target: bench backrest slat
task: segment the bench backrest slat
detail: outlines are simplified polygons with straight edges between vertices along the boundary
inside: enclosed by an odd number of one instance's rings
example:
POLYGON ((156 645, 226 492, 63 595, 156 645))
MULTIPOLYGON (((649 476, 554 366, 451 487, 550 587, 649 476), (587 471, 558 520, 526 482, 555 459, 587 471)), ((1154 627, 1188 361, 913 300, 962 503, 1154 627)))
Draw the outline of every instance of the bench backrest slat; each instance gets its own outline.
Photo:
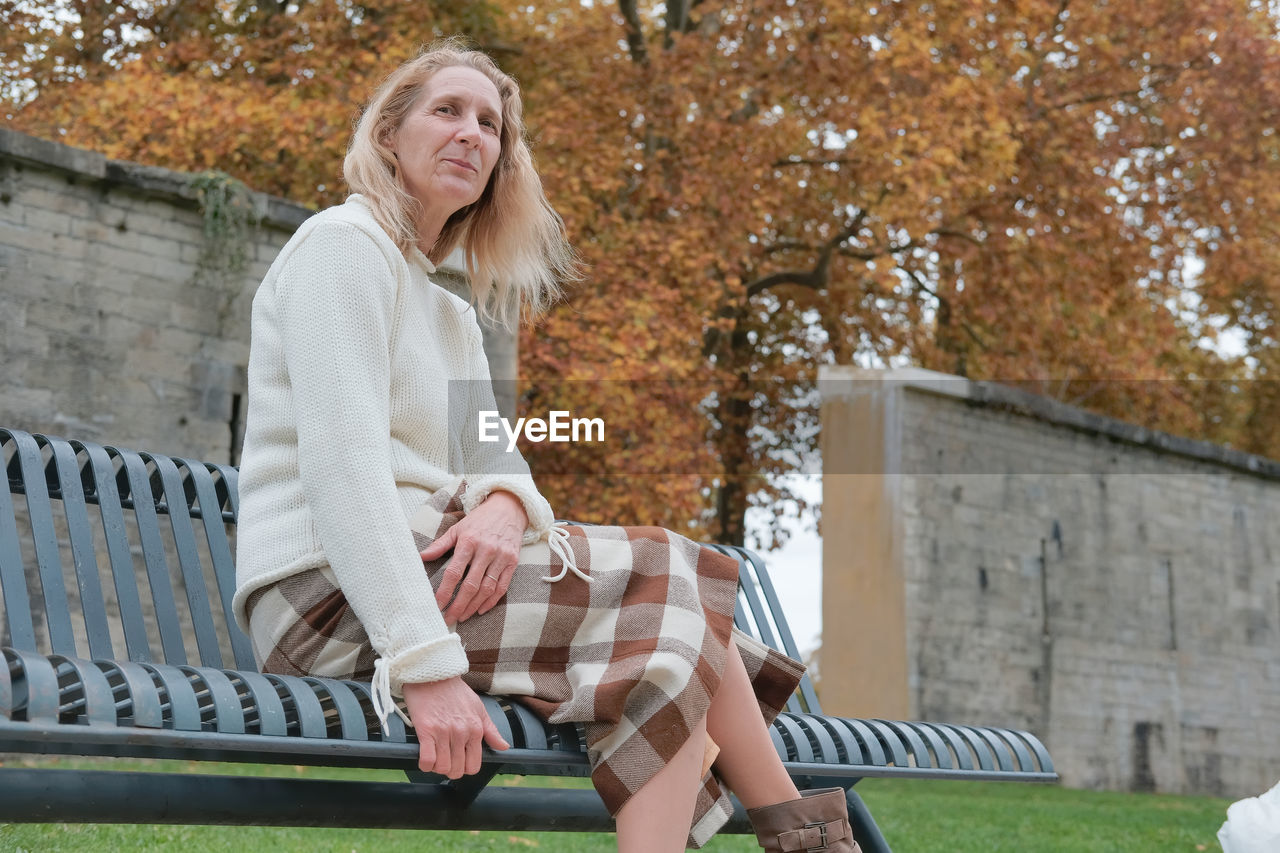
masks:
MULTIPOLYGON (((180 459, 194 487, 212 561, 223 613, 228 616, 233 613, 232 604, 235 591, 235 571, 225 525, 220 495, 228 495, 227 471, 231 469, 180 459), (219 482, 215 482, 215 471, 218 475, 219 482)), ((256 667, 254 656, 248 639, 241 630, 230 630, 230 642, 236 669, 253 671, 256 667)), ((233 479, 228 486, 233 490, 235 485, 233 479)), ((236 520, 233 514, 229 521, 236 520)))
POLYGON ((108 447, 118 454, 123 461, 138 528, 151 595, 165 661, 172 665, 184 665, 188 663, 183 643, 181 629, 167 563, 160 534, 153 490, 144 459, 135 452, 108 447))
POLYGON ((35 438, 31 434, 16 435, 16 447, 27 504, 45 608, 45 620, 53 652, 73 656, 77 653, 59 552, 44 464, 40 448, 35 438))
POLYGON ((234 522, 238 516, 238 469, 232 466, 213 463, 208 463, 211 470, 217 471, 222 477, 216 482, 219 500, 226 503, 229 507, 230 516, 229 521, 234 522))
MULTIPOLYGON (((780 648, 789 656, 796 660, 802 659, 786 619, 781 617, 783 609, 768 571, 758 554, 744 549, 742 553, 752 567, 754 576, 759 586, 776 627, 781 644, 780 648)), ((821 710, 817 695, 811 679, 806 674, 799 686, 800 697, 807 711, 813 714, 820 714, 821 710)), ((792 702, 797 701, 793 695, 792 702)))
POLYGON ((111 658, 112 644, 103 597, 98 563, 93 543, 91 527, 84 492, 85 485, 83 481, 75 447, 67 442, 48 442, 53 451, 51 462, 56 468, 56 473, 66 518, 73 562, 82 605, 80 609, 84 623, 91 656, 95 658, 111 658))
POLYGON ((0 492, 0 588, 5 604, 7 638, 0 634, 0 641, 18 648, 35 649, 35 635, 27 586, 14 509, 12 484, 0 492))
MULTIPOLYGON (((757 555, 743 547, 716 545, 717 549, 736 558, 740 567, 739 599, 736 614, 738 627, 751 626, 750 632, 763 642, 797 660, 801 657, 783 616, 784 612, 763 563, 757 555)), ((799 686, 799 692, 790 697, 785 710, 794 713, 822 713, 811 679, 806 672, 799 686)))
POLYGON ((122 498, 111 457, 106 448, 96 445, 84 444, 88 460, 86 464, 86 482, 90 484, 99 506, 121 625, 125 640, 127 658, 132 661, 151 662, 155 659, 150 650, 136 578, 134 574, 131 548, 127 536, 127 529, 122 498))
POLYGON ((186 487, 174 461, 167 457, 153 455, 149 458, 155 465, 163 487, 163 498, 167 508, 185 589, 200 658, 204 666, 221 668, 223 664, 210 606, 206 582, 202 572, 194 534, 195 530, 189 508, 186 487))

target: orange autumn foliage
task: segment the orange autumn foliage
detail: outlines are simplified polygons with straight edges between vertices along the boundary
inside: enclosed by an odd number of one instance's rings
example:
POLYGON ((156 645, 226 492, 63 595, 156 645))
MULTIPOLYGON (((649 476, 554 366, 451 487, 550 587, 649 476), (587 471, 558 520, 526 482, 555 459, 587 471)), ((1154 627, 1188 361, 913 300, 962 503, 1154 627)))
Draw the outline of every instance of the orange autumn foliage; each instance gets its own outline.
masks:
POLYGON ((0 58, 11 123, 18 129, 125 158, 185 170, 222 169, 259 189, 320 206, 341 199, 340 161, 354 112, 388 66, 437 34, 466 32, 521 81, 535 154, 547 189, 587 264, 588 277, 538 326, 521 333, 522 408, 535 415, 555 408, 603 418, 611 435, 605 445, 529 446, 534 471, 560 514, 585 520, 664 524, 721 541, 742 542, 748 506, 774 507, 788 494, 775 479, 813 456, 816 434, 813 380, 819 363, 908 363, 974 378, 1006 381, 1125 420, 1280 457, 1277 324, 1280 200, 1280 40, 1266 4, 1237 0, 1107 4, 1046 0, 846 3, 803 0, 514 3, 154 2, 142 10, 67 0, 80 32, 9 7, 0 58), (1220 355, 1211 347, 1221 329, 1234 329, 1239 352, 1220 355))

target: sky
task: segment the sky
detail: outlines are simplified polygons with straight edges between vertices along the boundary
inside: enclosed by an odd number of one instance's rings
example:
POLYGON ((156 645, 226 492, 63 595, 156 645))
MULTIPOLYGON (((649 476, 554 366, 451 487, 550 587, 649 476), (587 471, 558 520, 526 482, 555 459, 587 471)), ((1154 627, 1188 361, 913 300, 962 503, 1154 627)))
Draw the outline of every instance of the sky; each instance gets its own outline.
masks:
MULTIPOLYGON (((807 656, 820 645, 822 616, 821 607, 822 557, 822 542, 811 520, 784 519, 784 525, 793 532, 786 545, 777 551, 761 553, 776 589, 790 628, 802 656, 807 656)), ((788 479, 794 489, 813 504, 820 504, 822 496, 822 478, 816 475, 796 475, 788 479)), ((748 511, 746 520, 749 531, 762 528, 767 514, 755 509, 748 511)))

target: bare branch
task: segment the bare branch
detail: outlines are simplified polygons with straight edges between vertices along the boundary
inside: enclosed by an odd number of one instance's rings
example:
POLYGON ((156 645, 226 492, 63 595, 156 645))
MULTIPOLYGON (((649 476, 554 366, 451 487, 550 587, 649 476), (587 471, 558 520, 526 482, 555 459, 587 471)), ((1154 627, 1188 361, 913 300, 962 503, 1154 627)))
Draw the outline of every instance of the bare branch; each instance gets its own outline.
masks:
POLYGON ((636 0, 619 0, 619 9, 626 23, 626 38, 630 54, 633 61, 641 65, 648 65, 648 57, 642 27, 637 8, 636 0))
POLYGON ((843 158, 836 158, 825 159, 817 158, 790 158, 783 160, 776 161, 771 165, 775 168, 780 168, 792 166, 818 166, 851 164, 855 161, 851 158, 843 158))
POLYGON ((931 234, 940 237, 946 237, 964 240, 971 243, 976 246, 982 246, 982 241, 970 234, 966 232, 943 228, 932 230, 931 234))
POLYGON ((855 217, 836 235, 819 248, 817 262, 812 270, 806 272, 794 271, 774 273, 763 277, 747 285, 746 293, 747 299, 769 288, 782 284, 795 284, 819 290, 825 287, 829 278, 831 259, 844 242, 857 233, 867 215, 867 210, 860 210, 855 217))
MULTIPOLYGON (((1027 77, 1026 94, 1026 108, 1028 112, 1032 112, 1034 105, 1034 82, 1040 80, 1050 49, 1046 48, 1038 57, 1031 74, 1027 77)), ((1061 0, 1059 7, 1055 13, 1051 30, 1056 33, 1060 32, 1065 28, 1066 14, 1069 0, 1061 0)))
MULTIPOLYGON (((827 282, 826 270, 820 260, 819 266, 812 270, 806 271, 791 271, 774 273, 760 278, 748 285, 747 294, 750 297, 772 287, 784 284, 795 284, 815 290, 821 289, 827 282)), ((829 255, 825 255, 823 259, 829 262, 829 255)))
POLYGON ((674 45, 674 34, 685 32, 688 26, 689 6, 689 0, 667 0, 666 5, 664 47, 669 49, 674 45))
MULTIPOLYGON (((948 317, 952 316, 948 300, 929 287, 917 271, 900 267, 899 268, 911 278, 918 288, 937 300, 940 306, 944 306, 948 317)), ((981 349, 989 349, 988 345, 972 326, 964 320, 960 320, 959 325, 981 349)))
POLYGON ((821 247, 809 243, 805 243, 797 241, 780 241, 763 248, 764 253, 770 254, 787 251, 808 251, 815 252, 820 251, 821 247))

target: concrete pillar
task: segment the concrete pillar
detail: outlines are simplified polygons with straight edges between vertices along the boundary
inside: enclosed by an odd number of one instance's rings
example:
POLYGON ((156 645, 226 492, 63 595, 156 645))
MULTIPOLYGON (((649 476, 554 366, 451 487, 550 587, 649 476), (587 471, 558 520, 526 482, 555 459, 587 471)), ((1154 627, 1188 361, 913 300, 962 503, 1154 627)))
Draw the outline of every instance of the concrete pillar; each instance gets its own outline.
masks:
POLYGON ((874 379, 879 373, 851 367, 821 367, 819 378, 823 467, 823 638, 820 656, 822 701, 825 712, 852 717, 910 718, 901 488, 899 384, 874 379))

